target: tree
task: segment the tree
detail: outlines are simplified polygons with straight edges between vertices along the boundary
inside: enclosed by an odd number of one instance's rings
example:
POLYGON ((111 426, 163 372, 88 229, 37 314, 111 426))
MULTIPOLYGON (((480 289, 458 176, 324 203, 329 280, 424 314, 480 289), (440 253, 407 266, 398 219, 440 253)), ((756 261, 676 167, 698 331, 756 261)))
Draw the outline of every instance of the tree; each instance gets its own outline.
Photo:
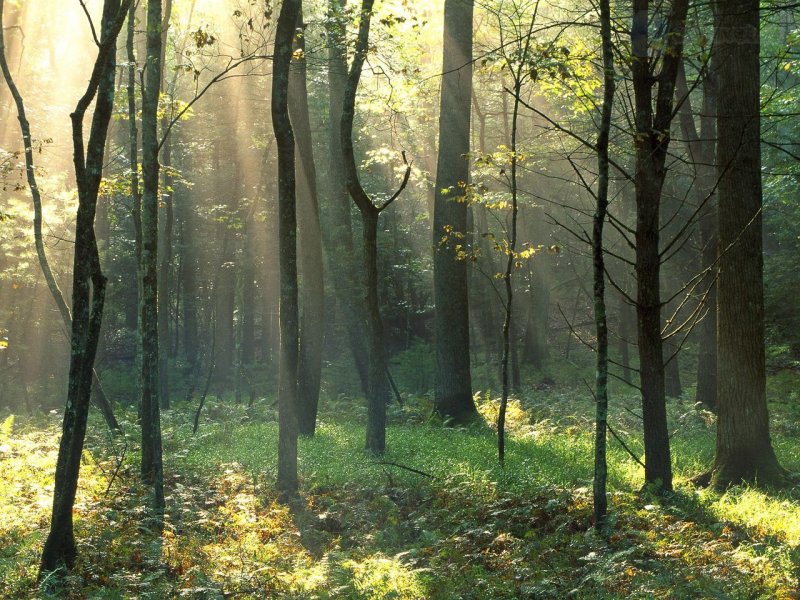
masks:
POLYGON ((298 386, 298 422, 299 432, 304 435, 313 435, 315 430, 320 389, 325 312, 323 260, 317 185, 317 175, 313 152, 313 144, 309 111, 306 75, 305 40, 305 27, 301 8, 295 39, 294 59, 289 76, 289 110, 296 139, 299 158, 298 169, 298 218, 299 270, 302 283, 300 322, 300 352, 298 369, 302 374, 298 386))
POLYGON ((718 488, 742 481, 776 484, 785 482, 786 473, 779 464, 770 440, 766 395, 763 264, 759 48, 760 42, 759 3, 755 0, 731 0, 716 6, 716 42, 720 58, 716 72, 718 84, 716 159, 719 203, 718 218, 720 252, 717 294, 717 400, 718 418, 713 482, 718 488))
POLYGON ((100 334, 105 298, 106 279, 101 270, 94 225, 95 214, 103 164, 105 146, 114 99, 116 41, 125 19, 130 0, 104 0, 100 44, 88 85, 71 116, 74 166, 79 200, 74 244, 71 345, 69 383, 56 468, 52 514, 49 533, 44 546, 40 568, 40 578, 60 567, 72 568, 77 556, 73 527, 73 508, 77 488, 91 392, 92 372, 100 334), (88 144, 84 143, 83 123, 87 110, 96 98, 88 144))
POLYGON ((433 226, 434 246, 434 297, 435 311, 434 324, 435 382, 434 395, 435 409, 440 416, 458 424, 472 421, 477 415, 472 395, 470 362, 469 311, 466 261, 460 260, 454 244, 440 244, 440 238, 449 230, 466 234, 468 206, 465 198, 469 179, 470 126, 472 88, 473 0, 446 0, 444 9, 443 59, 442 84, 439 119, 439 139, 433 226))
POLYGON ((141 397, 142 452, 141 463, 142 480, 153 488, 153 507, 158 521, 163 516, 164 504, 162 447, 160 420, 159 381, 158 286, 158 229, 159 191, 159 162, 158 109, 162 75, 162 0, 149 0, 147 6, 146 61, 144 71, 144 86, 142 98, 142 176, 141 223, 142 241, 139 271, 141 282, 139 333, 142 352, 140 389, 141 397))
POLYGON ((299 325, 297 267, 297 227, 295 159, 295 140, 288 108, 289 80, 295 30, 302 5, 301 0, 283 0, 275 34, 271 108, 273 125, 278 151, 279 204, 278 208, 280 272, 280 363, 278 407, 279 412, 278 489, 287 497, 296 494, 298 487, 297 462, 297 409, 298 387, 299 325))
POLYGON ((703 74, 702 87, 702 103, 699 132, 695 123, 685 69, 682 64, 676 84, 676 89, 679 106, 679 120, 690 158, 696 171, 694 194, 698 206, 702 207, 699 218, 701 248, 700 256, 702 268, 708 271, 703 278, 702 290, 706 313, 700 325, 696 395, 696 400, 712 410, 716 409, 717 370, 716 365, 716 331, 717 327, 716 306, 717 217, 715 188, 717 183, 714 163, 716 139, 716 94, 715 67, 719 48, 714 44, 711 49, 712 55, 710 68, 703 74))
POLYGON ((404 178, 398 190, 381 204, 376 205, 361 185, 356 164, 352 132, 355 112, 355 103, 360 79, 369 46, 369 34, 374 0, 363 0, 361 10, 355 52, 346 83, 341 122, 341 148, 348 191, 361 214, 363 233, 363 263, 367 321, 369 366, 368 371, 368 406, 366 448, 373 453, 382 454, 385 449, 386 406, 389 396, 389 386, 385 356, 383 325, 380 313, 378 292, 377 237, 379 216, 404 190, 409 180, 411 169, 407 162, 404 178))
POLYGON ((683 41, 688 0, 674 0, 670 3, 662 38, 663 50, 653 56, 650 32, 650 0, 633 0, 631 35, 632 52, 631 71, 634 94, 635 146, 635 174, 636 212, 635 245, 636 299, 645 453, 645 482, 663 490, 672 490, 672 474, 669 435, 667 427, 661 311, 660 274, 662 258, 660 244, 660 202, 666 171, 666 160, 670 137, 676 77, 682 58, 683 41), (657 58, 661 66, 654 76, 657 58), (652 91, 657 83, 655 98, 652 91))
POLYGON ((605 265, 603 245, 603 229, 607 217, 609 182, 609 138, 611 127, 615 88, 614 60, 611 27, 611 13, 609 0, 601 0, 599 4, 603 68, 603 100, 597 142, 598 174, 595 211, 593 221, 592 249, 594 286, 593 291, 595 326, 597 338, 597 348, 595 388, 596 415, 595 420, 595 457, 593 491, 595 525, 598 530, 605 526, 607 513, 607 464, 606 455, 608 404, 608 330, 605 294, 605 265))

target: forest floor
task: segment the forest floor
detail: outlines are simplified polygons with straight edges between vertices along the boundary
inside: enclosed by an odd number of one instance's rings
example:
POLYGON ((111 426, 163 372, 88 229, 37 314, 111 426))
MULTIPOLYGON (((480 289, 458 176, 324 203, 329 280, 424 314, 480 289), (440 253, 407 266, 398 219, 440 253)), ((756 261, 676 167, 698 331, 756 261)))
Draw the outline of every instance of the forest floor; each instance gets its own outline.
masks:
MULTIPOLYGON (((326 402, 316 437, 300 443, 301 499, 290 507, 280 504, 273 488, 276 466, 276 427, 266 400, 253 411, 213 400, 208 404, 197 436, 191 435, 191 407, 169 410, 164 418, 168 515, 163 538, 142 527, 148 497, 137 483, 135 425, 127 421, 125 439, 111 439, 93 419, 75 512, 80 558, 76 569, 55 588, 35 584, 38 561, 48 522, 60 416, 5 418, 0 429, 0 597, 185 598, 443 598, 800 598, 800 490, 766 492, 740 486, 724 494, 692 488, 687 479, 708 467, 713 455, 713 419, 687 399, 669 401, 677 492, 664 500, 640 491, 643 470, 616 441, 610 440, 610 533, 603 538, 593 531, 591 497, 592 453, 591 407, 585 390, 538 386, 511 404, 506 468, 497 466, 494 433, 490 428, 448 429, 427 420, 428 402, 409 399, 404 407, 393 406, 385 456, 382 461, 363 453, 363 411, 346 401, 326 402)), ((788 372, 770 380, 774 443, 784 466, 800 472, 800 375, 788 372)), ((612 424, 634 453, 642 452, 635 399, 615 397, 612 424)), ((491 423, 498 404, 485 395, 479 399, 482 413, 491 423)))

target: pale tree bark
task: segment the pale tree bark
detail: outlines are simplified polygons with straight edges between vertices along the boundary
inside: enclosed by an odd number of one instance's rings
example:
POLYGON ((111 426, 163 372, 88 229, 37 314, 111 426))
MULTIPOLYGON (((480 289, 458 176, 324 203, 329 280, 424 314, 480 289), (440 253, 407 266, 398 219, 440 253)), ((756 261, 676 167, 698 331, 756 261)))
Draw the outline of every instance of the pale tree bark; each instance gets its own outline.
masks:
POLYGON ((446 0, 444 8, 443 69, 439 122, 439 140, 433 225, 435 318, 434 323, 434 401, 436 413, 456 424, 468 422, 476 418, 477 414, 472 395, 470 360, 469 317, 467 262, 458 258, 457 236, 466 236, 468 208, 466 198, 469 181, 470 125, 472 93, 473 0, 446 0), (447 243, 440 243, 444 237, 449 238, 447 243))
POLYGON ((49 533, 44 546, 40 568, 40 577, 62 566, 72 568, 78 553, 73 528, 73 511, 86 429, 91 390, 93 364, 99 339, 105 296, 106 279, 101 271, 94 225, 97 201, 103 165, 105 143, 113 109, 116 41, 123 24, 130 1, 105 0, 103 10, 100 46, 87 89, 71 115, 74 161, 79 201, 75 234, 73 273, 71 346, 69 383, 55 475, 53 507, 49 533), (83 125, 85 114, 96 97, 89 140, 85 146, 83 125))
POLYGON ((278 202, 280 277, 280 364, 278 404, 279 414, 278 471, 277 487, 286 498, 296 494, 298 489, 297 456, 297 420, 299 333, 297 261, 297 231, 295 153, 295 140, 288 108, 289 73, 291 66, 295 28, 302 5, 301 0, 284 0, 277 23, 274 51, 271 108, 272 120, 278 151, 279 198, 278 202))
MULTIPOLYGON (((171 288, 172 248, 174 222, 173 199, 172 150, 172 136, 167 134, 161 150, 163 183, 163 192, 161 196, 164 208, 164 217, 160 230, 158 276, 158 305, 157 310, 159 345, 158 395, 161 408, 168 409, 170 405, 169 378, 168 364, 171 351, 169 324, 171 288)), ((172 0, 164 0, 161 28, 161 75, 160 88, 164 90, 164 69, 167 40, 172 9, 172 0)), ((163 132, 166 128, 169 120, 166 112, 161 120, 163 132)), ((170 87, 171 96, 174 96, 174 85, 170 87)))

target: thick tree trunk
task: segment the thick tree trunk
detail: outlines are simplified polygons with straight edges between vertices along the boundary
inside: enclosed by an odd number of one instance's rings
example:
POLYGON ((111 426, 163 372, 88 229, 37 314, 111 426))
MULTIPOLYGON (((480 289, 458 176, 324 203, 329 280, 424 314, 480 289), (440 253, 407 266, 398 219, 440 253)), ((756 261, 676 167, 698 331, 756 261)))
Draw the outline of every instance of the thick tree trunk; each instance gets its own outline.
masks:
MULTIPOLYGON (((72 115, 74 159, 79 200, 74 247, 70 376, 55 476, 53 506, 50 530, 44 546, 39 578, 61 566, 73 567, 77 554, 73 525, 73 511, 86 429, 94 360, 100 333, 105 296, 106 280, 100 269, 99 255, 94 230, 95 213, 103 163, 105 142, 113 108, 116 40, 124 21, 128 0, 121 6, 117 0, 105 0, 101 31, 101 44, 87 90, 72 115), (88 144, 84 147, 83 121, 85 113, 97 97, 88 144)), ((0 0, 0 16, 3 7, 0 0)))
POLYGON ((766 392, 763 284, 761 156, 760 151, 759 3, 755 0, 731 0, 716 6, 716 37, 720 59, 717 71, 720 101, 717 107, 717 166, 719 209, 718 216, 720 252, 717 306, 717 359, 718 377, 717 398, 718 420, 713 481, 718 488, 742 481, 772 484, 785 482, 785 472, 778 462, 770 440, 766 392))
POLYGON ((469 182, 470 121, 472 94, 472 62, 473 0, 446 0, 444 10, 443 72, 440 110, 439 141, 433 231, 434 259, 434 301, 435 305, 434 338, 434 400, 436 413, 456 424, 472 421, 478 416, 473 400, 469 351, 469 310, 467 280, 467 261, 458 258, 458 237, 467 235, 467 218, 466 187, 469 182))
POLYGON ((295 154, 295 140, 288 108, 289 73, 292 57, 295 28, 302 6, 301 0, 283 0, 275 36, 271 106, 272 122, 278 148, 280 279, 280 365, 278 405, 279 409, 278 488, 285 497, 296 495, 298 487, 297 460, 297 402, 298 396, 299 328, 297 262, 297 232, 295 154))
MULTIPOLYGON (((320 391, 325 312, 323 259, 316 172, 308 100, 304 34, 295 37, 294 47, 299 58, 293 61, 289 77, 290 114, 300 160, 298 166, 298 211, 299 272, 302 285, 300 316, 300 346, 299 371, 302 375, 298 384, 298 421, 299 433, 303 435, 313 435, 315 431, 320 391)), ((305 31, 301 12, 298 22, 298 29, 305 31)))
POLYGON ((142 246, 140 269, 141 286, 139 331, 142 351, 141 374, 141 416, 142 438, 141 474, 144 482, 152 488, 152 504, 156 527, 160 526, 163 518, 164 504, 162 449, 160 417, 159 384, 158 275, 158 246, 159 168, 158 107, 161 83, 162 25, 162 0, 149 0, 147 7, 147 27, 145 85, 142 95, 142 178, 143 187, 141 220, 142 246))

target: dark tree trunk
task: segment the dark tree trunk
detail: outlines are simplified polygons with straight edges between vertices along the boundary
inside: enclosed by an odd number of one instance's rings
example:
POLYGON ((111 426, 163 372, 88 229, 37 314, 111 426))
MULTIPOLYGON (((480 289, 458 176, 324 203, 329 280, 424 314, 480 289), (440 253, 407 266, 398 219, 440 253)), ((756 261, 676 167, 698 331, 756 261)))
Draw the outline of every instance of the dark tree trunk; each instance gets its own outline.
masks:
POLYGON ((478 415, 473 401, 469 349, 469 310, 467 280, 467 261, 458 258, 458 237, 467 235, 467 203, 465 199, 469 177, 470 123, 472 86, 473 0, 446 0, 444 9, 443 68, 439 131, 439 140, 433 227, 435 328, 434 399, 436 413, 456 424, 473 421, 478 415))
POLYGON ((158 107, 161 86, 162 22, 162 0, 149 0, 147 7, 147 25, 145 85, 142 95, 142 180, 143 186, 141 220, 142 248, 140 267, 141 287, 139 328, 142 352, 141 373, 141 416, 142 438, 141 474, 144 482, 152 488, 152 505, 154 512, 154 522, 159 528, 163 517, 164 503, 162 449, 160 418, 159 381, 158 278, 158 246, 159 168, 158 107))
MULTIPOLYGON (((121 4, 115 0, 106 0, 104 4, 101 31, 101 44, 87 89, 72 115, 74 160, 79 201, 75 235, 73 271, 71 349, 69 383, 55 476, 53 507, 49 533, 44 546, 39 578, 61 566, 73 567, 77 554, 73 525, 73 507, 77 488, 91 392, 92 372, 102 321, 106 280, 100 269, 99 255, 94 230, 95 213, 103 163, 105 142, 113 108, 116 40, 123 23, 129 0, 121 4), (88 144, 84 146, 83 122, 85 113, 97 97, 88 144)), ((0 15, 3 7, 0 0, 0 15)))
POLYGON ((297 419, 299 340, 298 283, 297 274, 297 232, 295 154, 295 140, 288 108, 289 76, 293 50, 293 39, 302 4, 301 0, 284 0, 277 23, 274 51, 271 110, 278 152, 279 202, 278 208, 280 260, 280 365, 278 406, 279 410, 278 478, 277 487, 286 498, 295 495, 298 489, 297 458, 297 419))
POLYGON ((632 77, 635 99, 635 121, 636 129, 634 142, 636 154, 635 180, 637 216, 636 221, 636 254, 635 267, 637 282, 636 302, 645 454, 645 482, 664 492, 672 489, 672 474, 669 435, 667 426, 663 346, 661 335, 660 271, 662 258, 660 252, 660 207, 662 190, 666 172, 665 166, 673 111, 675 81, 682 56, 684 27, 688 6, 687 0, 675 0, 671 5, 663 38, 660 72, 653 77, 650 56, 651 42, 648 30, 650 14, 649 0, 634 0, 631 36, 633 54, 631 64, 632 77), (658 83, 654 106, 653 84, 658 83))
POLYGON ((716 6, 716 37, 720 59, 717 71, 720 101, 717 107, 717 165, 719 210, 718 217, 720 252, 717 306, 717 358, 718 378, 717 399, 718 419, 713 481, 718 488, 745 480, 766 485, 785 482, 785 472, 779 464, 771 443, 766 395, 762 236, 762 200, 760 138, 759 3, 755 0, 731 0, 716 6))
MULTIPOLYGON (((297 144, 298 164, 298 216, 299 271, 302 284, 300 322, 300 352, 298 369, 301 374, 298 384, 298 432, 303 435, 314 435, 316 424, 320 390, 325 311, 323 258, 317 187, 317 175, 313 152, 313 144, 309 112, 305 52, 305 35, 298 35, 295 39, 295 50, 300 58, 293 61, 289 77, 290 114, 297 144)), ((301 11, 297 29, 305 30, 301 11)))
POLYGON ((411 170, 408 164, 403 181, 398 191, 381 205, 377 207, 361 185, 357 169, 352 135, 357 91, 369 44, 369 34, 374 0, 364 0, 361 7, 358 34, 353 61, 348 75, 342 108, 341 129, 341 144, 343 164, 348 191, 361 214, 363 225, 363 265, 367 319, 369 365, 368 372, 368 413, 366 443, 367 450, 380 455, 385 451, 386 406, 389 395, 389 387, 385 357, 382 320, 380 315, 378 293, 377 238, 378 220, 380 213, 396 199, 407 185, 411 170))
POLYGON ((348 70, 347 65, 345 33, 347 18, 344 14, 346 0, 329 0, 329 13, 327 23, 328 46, 329 106, 329 116, 328 213, 329 225, 323 233, 329 265, 333 278, 333 287, 338 306, 343 316, 351 351, 364 393, 368 394, 368 359, 367 348, 362 334, 365 324, 361 305, 362 289, 357 272, 351 217, 351 203, 344 174, 341 146, 341 130, 342 102, 344 97, 348 70))
POLYGON ((593 494, 595 527, 600 530, 606 525, 607 509, 607 459, 606 455, 608 408, 608 330, 605 293, 605 261, 603 243, 603 235, 608 206, 609 174, 609 140, 615 89, 614 61, 611 28, 611 13, 609 0, 600 0, 600 19, 604 77, 604 92, 600 124, 596 146, 598 161, 598 178, 596 198, 596 208, 593 220, 592 253, 593 257, 593 303, 597 344, 595 391, 596 412, 595 419, 595 444, 593 494))

